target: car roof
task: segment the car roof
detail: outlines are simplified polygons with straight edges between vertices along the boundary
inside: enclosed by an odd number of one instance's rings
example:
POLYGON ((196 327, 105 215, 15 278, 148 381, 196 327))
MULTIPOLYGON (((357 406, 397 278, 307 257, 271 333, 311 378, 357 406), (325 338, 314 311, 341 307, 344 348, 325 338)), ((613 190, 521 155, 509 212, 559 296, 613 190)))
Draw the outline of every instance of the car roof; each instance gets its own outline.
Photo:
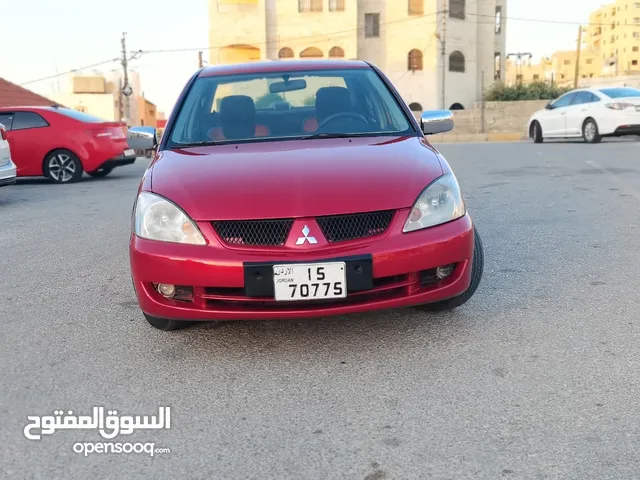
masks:
POLYGON ((360 60, 345 60, 341 59, 331 60, 299 60, 295 60, 289 60, 259 61, 236 64, 231 64, 207 66, 201 71, 200 76, 213 76, 251 73, 272 73, 282 71, 317 70, 346 69, 356 69, 371 68, 367 62, 360 60))
POLYGON ((4 111, 25 110, 40 110, 53 111, 59 108, 65 108, 67 107, 45 106, 23 106, 17 105, 15 106, 10 106, 0 107, 0 111, 4 111))

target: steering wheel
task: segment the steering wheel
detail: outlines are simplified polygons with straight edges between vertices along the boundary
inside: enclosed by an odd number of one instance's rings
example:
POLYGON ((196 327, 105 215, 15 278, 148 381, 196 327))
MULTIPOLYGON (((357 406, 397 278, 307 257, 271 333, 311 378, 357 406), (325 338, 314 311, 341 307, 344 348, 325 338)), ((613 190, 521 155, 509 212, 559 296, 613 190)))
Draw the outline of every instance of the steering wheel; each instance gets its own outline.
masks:
POLYGON ((327 117, 325 120, 318 124, 317 130, 319 130, 327 124, 332 121, 338 118, 343 117, 348 117, 362 122, 369 126, 369 122, 367 121, 365 117, 359 114, 351 112, 340 112, 327 117))

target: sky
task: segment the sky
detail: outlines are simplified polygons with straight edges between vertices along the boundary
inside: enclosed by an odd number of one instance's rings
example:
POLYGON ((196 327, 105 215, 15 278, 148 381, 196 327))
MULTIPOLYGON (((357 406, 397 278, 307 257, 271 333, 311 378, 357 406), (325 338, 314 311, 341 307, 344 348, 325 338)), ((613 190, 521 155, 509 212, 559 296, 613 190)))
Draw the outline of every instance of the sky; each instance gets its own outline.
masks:
MULTIPOLYGON (((127 49, 132 50, 194 49, 188 52, 148 53, 130 62, 130 68, 139 72, 145 97, 156 104, 159 110, 168 114, 185 83, 198 67, 198 49, 204 49, 204 59, 208 59, 208 0, 111 0, 104 2, 85 0, 24 0, 18 1, 0 0, 0 23, 2 30, 3 44, 0 50, 0 76, 17 84, 29 83, 23 86, 46 96, 59 89, 64 92, 66 88, 65 78, 32 81, 77 68, 120 57, 122 32, 127 32, 127 49)), ((575 49, 578 29, 578 24, 544 23, 531 20, 542 20, 587 23, 591 12, 606 2, 600 0, 507 0, 507 53, 530 52, 537 58, 551 54, 556 50, 575 49)), ((122 69, 118 61, 95 68, 104 69, 122 69)))

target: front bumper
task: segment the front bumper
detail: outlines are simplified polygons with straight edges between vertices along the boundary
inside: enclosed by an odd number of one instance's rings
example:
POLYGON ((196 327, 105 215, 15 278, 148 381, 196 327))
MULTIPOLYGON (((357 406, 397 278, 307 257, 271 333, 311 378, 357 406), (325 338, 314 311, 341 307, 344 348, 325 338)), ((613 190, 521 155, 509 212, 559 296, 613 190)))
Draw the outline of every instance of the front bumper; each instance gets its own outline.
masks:
MULTIPOLYGON (((410 306, 439 301, 459 295, 468 289, 470 284, 474 237, 472 221, 468 215, 447 224, 407 234, 400 233, 409 210, 405 209, 396 213, 387 233, 378 237, 326 247, 318 250, 292 251, 284 249, 265 251, 225 247, 218 242, 211 226, 206 222, 198 222, 198 226, 211 243, 207 246, 179 245, 147 240, 132 235, 130 242, 130 259, 132 278, 140 307, 143 312, 154 317, 179 320, 250 320, 319 317, 410 306), (310 261, 347 260, 347 266, 361 266, 365 276, 359 281, 355 276, 347 277, 347 295, 345 299, 302 302, 275 302, 269 288, 257 297, 255 285, 248 291, 244 276, 252 274, 250 265, 310 261), (158 283, 193 287, 192 301, 168 299, 160 295, 153 286, 158 283), (455 264, 454 272, 442 281, 434 277, 436 267, 455 264)), ((270 268, 267 264, 266 275, 270 276, 270 268)))
POLYGON ((0 167, 0 187, 15 184, 16 182, 17 169, 15 164, 10 160, 9 163, 0 167))

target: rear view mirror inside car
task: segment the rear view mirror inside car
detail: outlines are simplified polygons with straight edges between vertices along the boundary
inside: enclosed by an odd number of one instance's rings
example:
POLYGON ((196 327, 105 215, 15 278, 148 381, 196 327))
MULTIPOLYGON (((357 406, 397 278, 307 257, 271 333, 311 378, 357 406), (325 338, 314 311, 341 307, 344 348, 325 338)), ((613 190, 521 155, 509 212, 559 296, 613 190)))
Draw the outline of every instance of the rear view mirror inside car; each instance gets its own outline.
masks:
POLYGON ((271 93, 279 93, 300 90, 306 89, 307 85, 306 81, 302 79, 294 80, 271 83, 269 88, 271 93))

